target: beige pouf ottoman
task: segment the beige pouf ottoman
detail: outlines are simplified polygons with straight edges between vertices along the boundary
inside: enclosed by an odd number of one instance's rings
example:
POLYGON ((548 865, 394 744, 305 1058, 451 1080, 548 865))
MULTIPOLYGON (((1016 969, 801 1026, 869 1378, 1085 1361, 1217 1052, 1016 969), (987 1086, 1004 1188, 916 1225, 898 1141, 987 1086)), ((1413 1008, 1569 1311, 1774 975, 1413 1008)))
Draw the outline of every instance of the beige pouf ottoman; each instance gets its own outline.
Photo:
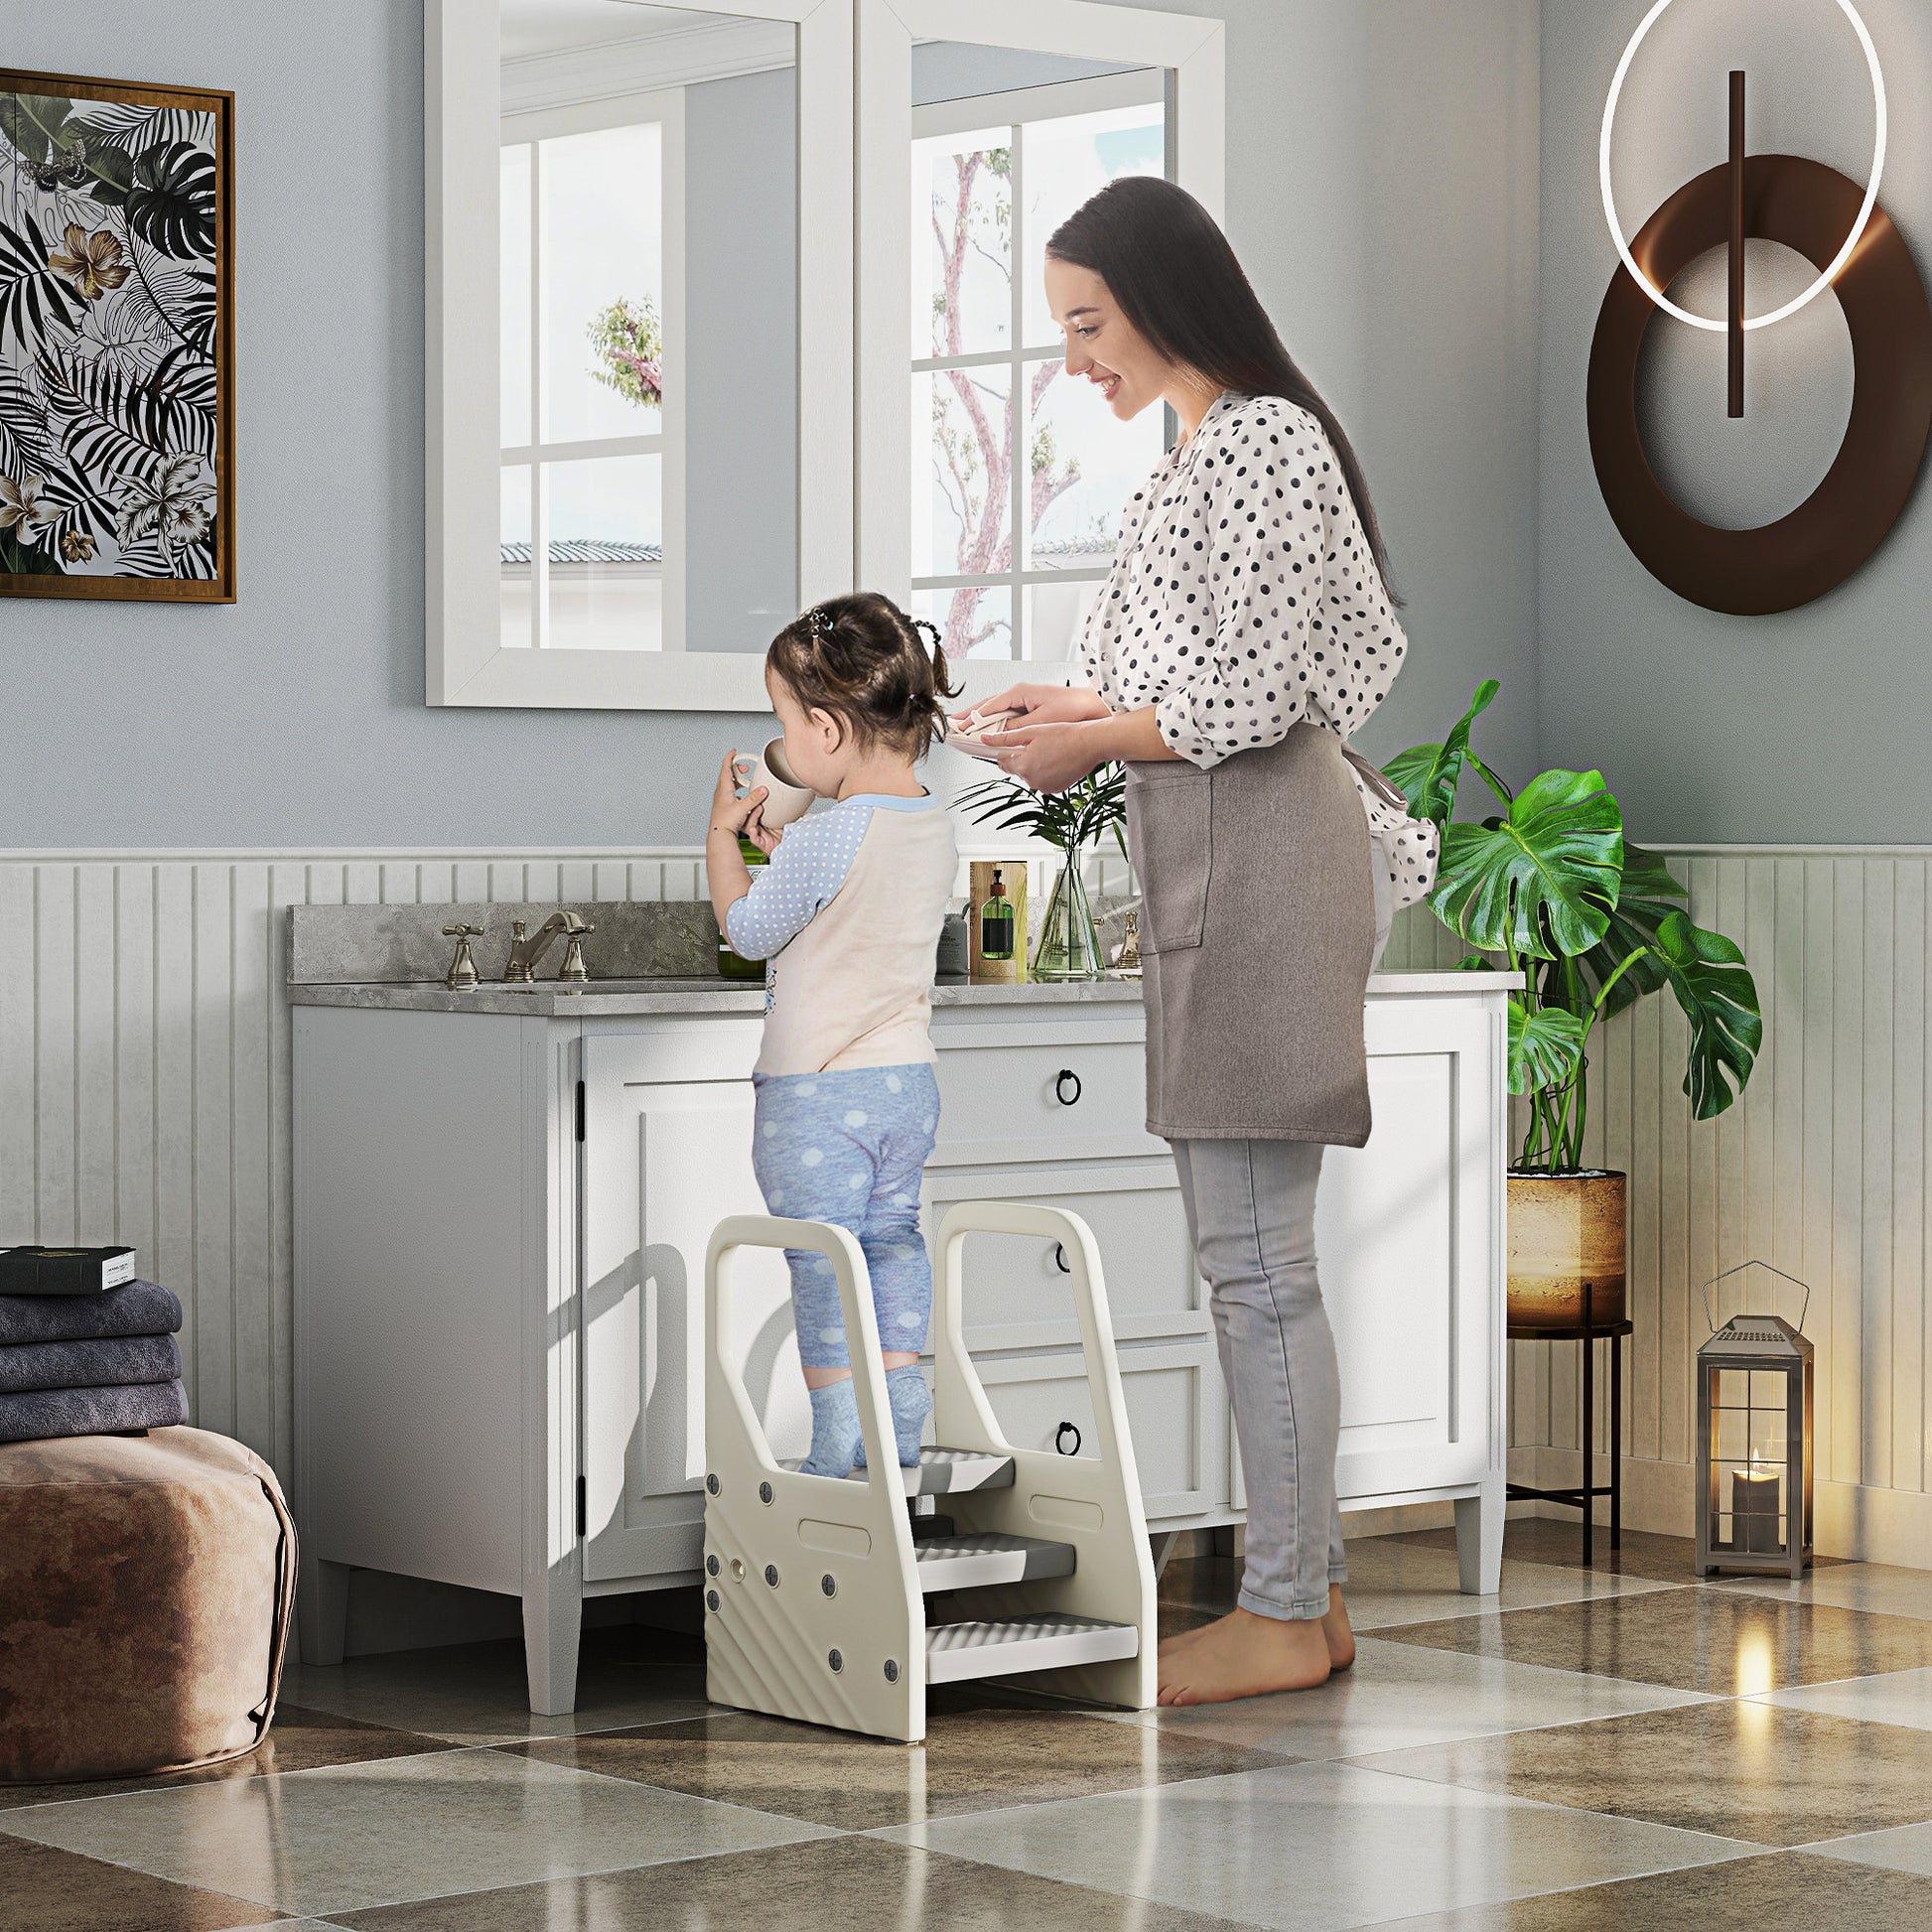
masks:
POLYGON ((191 1768, 245 1753, 261 1741, 272 1717, 293 1605, 297 1541, 277 1480, 268 1466, 236 1441, 177 1426, 138 1437, 93 1436, 0 1445, 0 1782, 66 1781, 191 1768))

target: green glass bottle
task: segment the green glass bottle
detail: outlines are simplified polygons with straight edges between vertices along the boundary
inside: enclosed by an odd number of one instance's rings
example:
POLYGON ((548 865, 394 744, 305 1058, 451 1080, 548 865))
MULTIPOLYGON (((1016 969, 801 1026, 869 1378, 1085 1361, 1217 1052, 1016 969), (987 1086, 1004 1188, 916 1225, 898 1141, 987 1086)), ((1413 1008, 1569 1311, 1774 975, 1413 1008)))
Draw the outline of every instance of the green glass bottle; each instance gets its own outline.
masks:
POLYGON ((995 870, 989 897, 980 909, 981 929, 981 955, 984 961, 1008 961, 1014 957, 1016 922, 1014 904, 1004 892, 1001 870, 995 870))
MULTIPOLYGON (((733 949, 725 933, 721 928, 718 939, 717 964, 722 977, 740 980, 762 980, 765 974, 765 962, 746 960, 733 949)), ((768 864, 768 856, 751 839, 741 835, 738 842, 741 854, 748 868, 755 870, 768 864)))

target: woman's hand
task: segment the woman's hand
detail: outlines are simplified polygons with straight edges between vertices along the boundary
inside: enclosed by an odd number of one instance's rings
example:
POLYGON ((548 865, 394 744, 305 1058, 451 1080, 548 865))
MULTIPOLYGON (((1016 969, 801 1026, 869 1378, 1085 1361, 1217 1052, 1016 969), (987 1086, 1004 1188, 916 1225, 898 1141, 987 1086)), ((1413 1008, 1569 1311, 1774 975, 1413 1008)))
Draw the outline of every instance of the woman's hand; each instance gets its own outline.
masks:
POLYGON ((766 795, 765 787, 757 787, 740 798, 737 787, 750 776, 753 761, 741 759, 735 750, 728 754, 721 766, 710 813, 709 830, 728 832, 735 837, 749 834, 767 852, 772 848, 762 842, 768 835, 775 846, 776 834, 765 834, 759 814, 766 795))
POLYGON ((1003 772, 1043 793, 1061 793, 1079 782, 1111 756, 1091 729, 1094 720, 1084 718, 1065 722, 1032 723, 984 734, 981 742, 997 750, 997 764, 1003 772))
POLYGON ((1023 713, 1029 725, 1058 725, 1105 718, 1112 714, 1106 701, 1089 688, 1023 682, 965 711, 953 714, 953 723, 963 726, 975 717, 988 718, 1003 712, 1023 713))

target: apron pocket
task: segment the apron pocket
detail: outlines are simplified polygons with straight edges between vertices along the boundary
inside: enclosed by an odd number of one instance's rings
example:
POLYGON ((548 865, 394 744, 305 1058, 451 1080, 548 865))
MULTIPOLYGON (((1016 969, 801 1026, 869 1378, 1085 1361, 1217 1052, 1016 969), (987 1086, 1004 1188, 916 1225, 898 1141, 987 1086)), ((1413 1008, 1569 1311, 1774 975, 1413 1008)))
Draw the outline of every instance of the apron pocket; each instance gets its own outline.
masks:
POLYGON ((1141 941, 1144 952, 1158 954, 1197 947, 1202 943, 1212 859, 1211 773, 1184 762, 1129 764, 1126 801, 1131 856, 1143 899, 1141 941))

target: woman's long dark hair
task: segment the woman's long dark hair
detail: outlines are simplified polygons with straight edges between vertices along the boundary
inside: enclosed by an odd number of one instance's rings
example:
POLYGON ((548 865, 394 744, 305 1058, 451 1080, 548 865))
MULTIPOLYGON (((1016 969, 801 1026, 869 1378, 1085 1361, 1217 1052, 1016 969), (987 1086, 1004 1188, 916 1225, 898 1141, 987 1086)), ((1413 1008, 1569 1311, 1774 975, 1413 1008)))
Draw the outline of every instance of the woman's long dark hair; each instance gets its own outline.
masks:
POLYGON ((1391 602, 1400 604, 1392 588, 1385 544, 1359 461, 1336 416, 1291 357, 1219 226, 1191 195, 1162 178, 1132 176, 1116 179, 1091 198, 1052 233, 1045 246, 1048 256, 1091 271, 1103 280, 1128 321, 1164 357, 1202 376, 1214 389, 1283 397, 1316 417, 1332 445, 1391 602))

